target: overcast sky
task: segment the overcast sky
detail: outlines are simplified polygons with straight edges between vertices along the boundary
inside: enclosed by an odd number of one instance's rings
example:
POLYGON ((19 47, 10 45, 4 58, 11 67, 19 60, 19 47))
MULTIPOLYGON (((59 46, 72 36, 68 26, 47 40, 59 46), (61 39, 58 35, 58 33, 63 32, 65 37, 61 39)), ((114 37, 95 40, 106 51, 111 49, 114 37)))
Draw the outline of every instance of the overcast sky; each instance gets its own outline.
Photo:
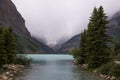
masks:
POLYGON ((120 0, 12 0, 15 4, 18 10, 22 15, 26 21, 26 26, 32 35, 34 35, 40 38, 44 38, 47 42, 47 44, 56 43, 56 41, 57 41, 63 37, 70 37, 79 33, 85 28, 87 27, 88 20, 91 14, 94 7, 97 6, 103 5, 105 9, 105 12, 110 16, 114 13, 120 10, 120 0))

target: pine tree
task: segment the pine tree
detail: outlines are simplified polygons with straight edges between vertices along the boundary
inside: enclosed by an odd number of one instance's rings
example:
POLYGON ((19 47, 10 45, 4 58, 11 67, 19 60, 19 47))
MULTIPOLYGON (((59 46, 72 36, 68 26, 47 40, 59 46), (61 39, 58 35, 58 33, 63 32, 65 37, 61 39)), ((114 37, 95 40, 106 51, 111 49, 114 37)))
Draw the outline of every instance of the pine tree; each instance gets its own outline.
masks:
POLYGON ((88 49, 86 49, 87 47, 86 42, 87 44, 87 34, 86 36, 87 32, 85 29, 84 32, 81 33, 80 48, 79 59, 79 63, 82 64, 86 63, 87 59, 87 55, 88 57, 87 52, 86 50, 88 49))
POLYGON ((105 14, 102 6, 100 6, 99 9, 94 8, 94 9, 91 19, 90 17, 90 21, 88 27, 88 40, 87 38, 88 44, 87 43, 88 48, 87 48, 89 52, 89 60, 88 64, 90 65, 87 65, 91 68, 95 68, 99 67, 103 64, 109 60, 110 53, 109 55, 109 53, 110 49, 107 44, 109 40, 109 37, 106 33, 107 29, 106 24, 108 23, 106 14, 105 14))
POLYGON ((120 52, 120 42, 119 41, 115 41, 117 42, 114 42, 114 56, 117 56, 120 52))
POLYGON ((4 49, 3 40, 3 34, 2 36, 3 30, 1 26, 0 28, 0 54, 3 54, 4 53, 4 49))
POLYGON ((71 56, 72 54, 75 59, 76 63, 76 64, 80 64, 79 63, 78 59, 79 61, 80 49, 79 48, 75 48, 71 50, 71 56))
POLYGON ((3 30, 1 26, 0 27, 0 66, 3 66, 1 65, 6 63, 6 58, 4 46, 3 34, 3 30))
POLYGON ((84 32, 83 31, 80 35, 80 40, 81 38, 80 43, 80 47, 78 48, 74 48, 71 53, 75 59, 77 64, 85 64, 86 62, 87 56, 86 51, 87 53, 86 48, 86 35, 87 31, 85 29, 84 32))
POLYGON ((88 25, 88 29, 81 33, 81 38, 80 43, 79 54, 78 51, 74 54, 76 54, 77 61, 78 59, 79 64, 88 64, 88 68, 97 68, 101 66, 103 64, 104 64, 110 60, 110 47, 108 46, 108 42, 112 41, 110 39, 110 37, 107 33, 108 27, 105 26, 109 23, 108 22, 107 18, 106 14, 105 14, 102 6, 101 6, 97 9, 98 8, 94 8, 92 15, 90 18, 89 24, 88 25))
POLYGON ((16 55, 16 51, 14 39, 13 32, 11 27, 9 27, 5 29, 3 33, 4 45, 5 53, 7 56, 7 63, 9 63, 12 62, 10 63, 14 62, 14 58, 16 55))

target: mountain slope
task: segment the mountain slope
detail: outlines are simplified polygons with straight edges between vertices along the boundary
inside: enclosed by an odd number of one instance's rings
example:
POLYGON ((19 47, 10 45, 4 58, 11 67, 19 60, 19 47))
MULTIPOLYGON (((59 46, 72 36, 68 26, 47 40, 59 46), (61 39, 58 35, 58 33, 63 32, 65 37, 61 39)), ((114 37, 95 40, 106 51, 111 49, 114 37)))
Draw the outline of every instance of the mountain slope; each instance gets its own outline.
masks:
POLYGON ((110 28, 108 32, 108 34, 112 35, 114 39, 115 40, 120 41, 120 11, 116 13, 115 13, 110 20, 110 24, 108 25, 110 28))
POLYGON ((75 36, 70 39, 62 45, 60 49, 57 50, 58 53, 69 53, 71 50, 72 49, 76 47, 79 47, 80 41, 80 34, 79 34, 75 36))
POLYGON ((25 36, 26 36, 30 37, 30 33, 29 32, 25 26, 25 21, 24 20, 17 10, 15 6, 12 2, 11 0, 0 0, 0 25, 7 26, 12 26, 14 30, 14 32, 21 34, 25 36))
POLYGON ((31 36, 30 32, 28 31, 25 25, 25 21, 17 10, 15 6, 12 2, 11 0, 0 0, 0 25, 5 26, 3 27, 12 26, 13 30, 15 34, 15 38, 17 46, 17 48, 19 51, 19 53, 47 53, 51 52, 52 54, 53 50, 51 49, 46 45, 38 41, 32 37, 31 36))

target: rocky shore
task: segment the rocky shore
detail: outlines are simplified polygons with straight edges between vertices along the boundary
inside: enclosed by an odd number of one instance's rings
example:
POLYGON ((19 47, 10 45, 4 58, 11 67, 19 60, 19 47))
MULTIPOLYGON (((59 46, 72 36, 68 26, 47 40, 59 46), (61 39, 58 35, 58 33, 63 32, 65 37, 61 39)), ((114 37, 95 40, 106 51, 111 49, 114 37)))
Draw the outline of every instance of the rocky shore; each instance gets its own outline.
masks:
POLYGON ((20 74, 23 70, 25 67, 24 65, 14 64, 7 64, 3 66, 3 71, 0 75, 0 80, 15 80, 16 76, 20 74))
POLYGON ((114 76, 106 75, 100 74, 100 77, 104 78, 106 80, 116 80, 116 77, 114 76))
MULTIPOLYGON (((99 73, 98 70, 93 70, 95 71, 91 72, 93 76, 99 76, 105 80, 117 80, 115 76, 108 75, 104 75, 99 73)), ((79 68, 83 70, 87 70, 88 66, 88 64, 77 64, 75 60, 73 63, 79 67, 79 68)), ((120 61, 115 61, 116 64, 120 64, 120 61)))

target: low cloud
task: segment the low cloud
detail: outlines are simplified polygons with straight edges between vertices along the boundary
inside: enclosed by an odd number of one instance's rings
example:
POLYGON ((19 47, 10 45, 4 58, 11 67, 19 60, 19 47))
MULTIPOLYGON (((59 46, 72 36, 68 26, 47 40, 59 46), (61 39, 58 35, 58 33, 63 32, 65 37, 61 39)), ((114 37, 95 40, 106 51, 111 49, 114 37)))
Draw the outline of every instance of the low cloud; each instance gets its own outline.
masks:
POLYGON ((88 26, 87 25, 90 16, 94 7, 97 6, 103 5, 107 14, 110 16, 116 12, 120 10, 120 4, 119 6, 120 0, 12 0, 15 4, 16 5, 18 10, 22 15, 25 18, 26 22, 26 26, 31 33, 31 34, 36 36, 40 38, 44 38, 47 42, 47 44, 52 44, 52 43, 56 44, 61 38, 66 37, 70 38, 71 37, 79 33, 88 26))

